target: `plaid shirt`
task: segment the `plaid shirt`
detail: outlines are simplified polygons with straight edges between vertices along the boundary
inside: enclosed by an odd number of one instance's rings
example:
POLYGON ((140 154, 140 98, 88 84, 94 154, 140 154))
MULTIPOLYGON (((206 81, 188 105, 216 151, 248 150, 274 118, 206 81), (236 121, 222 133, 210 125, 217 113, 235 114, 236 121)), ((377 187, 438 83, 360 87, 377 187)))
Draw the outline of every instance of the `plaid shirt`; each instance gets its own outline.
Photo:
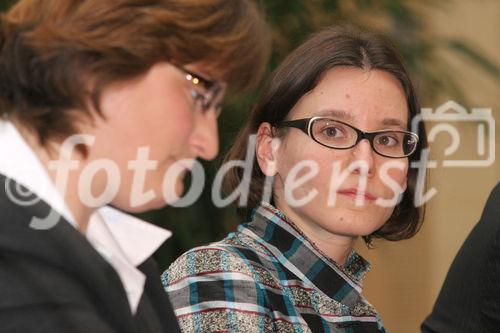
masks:
POLYGON ((173 305, 183 332, 345 332, 386 332, 376 311, 361 295, 361 282, 370 265, 355 252, 349 256, 344 267, 338 265, 327 257, 273 206, 264 203, 256 209, 250 222, 239 226, 237 232, 229 234, 223 241, 190 250, 175 261, 162 276, 162 281, 173 305))

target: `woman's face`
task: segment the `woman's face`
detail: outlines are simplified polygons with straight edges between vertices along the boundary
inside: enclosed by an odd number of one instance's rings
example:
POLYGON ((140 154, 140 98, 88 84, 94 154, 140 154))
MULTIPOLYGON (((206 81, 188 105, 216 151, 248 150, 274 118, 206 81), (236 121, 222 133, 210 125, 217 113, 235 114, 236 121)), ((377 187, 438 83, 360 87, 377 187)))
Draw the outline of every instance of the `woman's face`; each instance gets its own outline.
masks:
MULTIPOLYGON (((369 234, 380 228, 388 219, 392 213, 394 207, 381 206, 376 199, 390 199, 395 197, 394 183, 403 191, 406 189, 408 158, 394 159, 381 156, 374 152, 367 140, 360 141, 355 147, 344 150, 333 149, 320 145, 299 129, 287 128, 275 153, 276 161, 276 169, 274 191, 277 206, 304 228, 312 232, 356 237, 369 234), (306 166, 293 175, 300 162, 316 164, 317 174, 299 186, 299 178, 312 171, 306 166), (365 195, 357 191, 358 184, 364 176, 366 181, 365 195), (386 172, 387 178, 383 177, 383 165, 388 162, 395 163, 386 172), (314 198, 305 204, 300 204, 300 199, 310 195, 314 198), (347 172, 349 166, 354 167, 351 173, 347 172), (292 205, 289 198, 296 200, 292 205), (287 176, 289 181, 285 187, 287 176), (341 179, 344 172, 345 179, 341 179)), ((327 72, 317 86, 301 98, 288 115, 287 120, 307 118, 321 116, 345 122, 363 131, 368 132, 390 129, 407 130, 408 111, 405 95, 399 82, 389 73, 378 70, 367 70, 345 67, 338 67, 327 72)))
MULTIPOLYGON (((105 119, 97 118, 92 130, 97 140, 90 150, 92 161, 101 158, 113 160, 119 168, 121 176, 119 190, 112 203, 120 208, 130 211, 139 211, 164 206, 166 200, 163 191, 163 183, 167 172, 172 165, 180 160, 201 158, 207 160, 213 159, 218 151, 217 115, 213 108, 205 112, 201 110, 192 94, 194 90, 204 94, 203 88, 195 87, 182 70, 167 63, 161 63, 154 66, 143 76, 133 81, 114 85, 103 92, 101 106, 105 119), (142 157, 138 158, 140 149, 142 149, 142 157), (130 200, 135 195, 135 202, 130 200)), ((181 196, 183 189, 183 179, 188 171, 184 171, 177 177, 171 178, 167 182, 177 196, 181 196)), ((96 192, 102 191, 102 185, 108 181, 102 172, 96 174, 94 181, 96 192)), ((209 77, 199 66, 184 66, 188 70, 209 77)), ((185 163, 185 169, 189 168, 191 164, 185 163)))

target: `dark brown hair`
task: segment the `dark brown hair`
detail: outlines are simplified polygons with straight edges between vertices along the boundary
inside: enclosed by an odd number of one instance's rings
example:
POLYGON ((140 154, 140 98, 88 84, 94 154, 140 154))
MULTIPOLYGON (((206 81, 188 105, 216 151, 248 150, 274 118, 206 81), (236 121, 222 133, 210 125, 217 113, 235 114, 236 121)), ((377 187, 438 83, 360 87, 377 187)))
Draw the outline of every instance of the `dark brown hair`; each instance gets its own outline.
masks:
MULTIPOLYGON (((263 91, 245 127, 240 133, 224 160, 244 160, 249 136, 256 133, 260 123, 267 122, 274 126, 285 119, 298 100, 317 85, 326 71, 339 66, 346 66, 370 70, 375 69, 391 73, 400 83, 406 96, 409 113, 408 118, 409 126, 414 116, 421 112, 414 88, 400 56, 393 45, 383 36, 375 33, 362 31, 352 27, 338 27, 323 30, 315 34, 293 51, 275 71, 263 91)), ((363 237, 369 245, 372 238, 382 238, 393 241, 411 238, 419 229, 423 219, 424 207, 415 207, 414 201, 417 173, 416 169, 410 168, 408 172, 408 185, 401 202, 396 206, 392 215, 382 227, 373 234, 363 237)), ((254 157, 248 205, 239 209, 243 215, 247 215, 262 199, 265 177, 254 157)), ((242 168, 234 168, 228 174, 225 180, 225 188, 229 193, 241 183, 243 176, 242 168)), ((427 145, 425 130, 423 124, 419 124, 418 134, 420 139, 416 152, 409 158, 410 163, 420 159, 421 152, 427 145)))
POLYGON ((200 63, 219 75, 218 79, 225 81, 234 92, 254 85, 258 81, 268 57, 269 49, 268 28, 254 4, 249 0, 39 0, 21 0, 0 18, 0 115, 9 115, 36 132, 42 145, 54 138, 62 139, 76 132, 75 122, 81 115, 90 115, 88 106, 92 105, 99 113, 100 96, 104 88, 113 83, 136 78, 145 73, 156 63, 165 61, 177 64, 200 63))

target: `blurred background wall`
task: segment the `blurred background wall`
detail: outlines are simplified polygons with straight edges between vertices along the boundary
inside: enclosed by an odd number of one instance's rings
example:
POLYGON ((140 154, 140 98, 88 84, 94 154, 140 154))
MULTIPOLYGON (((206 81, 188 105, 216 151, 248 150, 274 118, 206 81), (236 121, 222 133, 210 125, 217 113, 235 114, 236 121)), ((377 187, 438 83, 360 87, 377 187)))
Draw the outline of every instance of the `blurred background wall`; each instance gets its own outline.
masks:
MULTIPOLYGON (((383 32, 390 36, 404 56, 421 97, 422 106, 434 109, 449 100, 454 100, 468 109, 475 107, 489 107, 495 119, 500 122, 500 1, 496 0, 315 0, 258 0, 273 29, 274 50, 268 69, 268 73, 296 46, 313 31, 334 24, 348 23, 383 32)), ((487 167, 467 167, 457 168, 443 167, 444 150, 450 143, 450 137, 440 133, 432 145, 431 159, 438 161, 437 168, 430 170, 429 185, 438 192, 429 202, 423 227, 420 233, 413 239, 396 243, 377 241, 374 249, 368 250, 362 243, 357 247, 373 266, 365 284, 365 295, 378 309, 390 332, 414 333, 419 331, 420 323, 430 311, 452 260, 463 241, 480 216, 483 205, 490 190, 500 180, 500 162, 487 167)), ((206 185, 206 190, 195 204, 187 208, 169 208, 141 214, 141 217, 174 231, 174 236, 155 254, 162 270, 180 254, 190 248, 220 239, 242 222, 235 213, 235 206, 222 209, 213 206, 210 197, 210 187, 206 185)), ((258 91, 243 96, 227 98, 220 121, 222 153, 227 148, 247 117, 258 91)), ((460 133, 461 143, 458 156, 465 158, 476 155, 477 122, 461 122, 454 124, 460 133)), ((219 165, 217 161, 206 164, 207 184, 211 183, 219 165)), ((8 8, 15 0, 0 0, 0 11, 8 8)), ((500 140, 496 139, 496 156, 500 158, 500 140)), ((496 125, 496 134, 500 138, 500 131, 496 125)))
MULTIPOLYGON (((468 107, 490 107, 496 122, 496 162, 489 167, 476 167, 460 168, 440 167, 430 170, 430 186, 435 187, 438 192, 429 202, 424 223, 420 233, 413 239, 397 243, 379 242, 375 250, 366 250, 363 246, 359 246, 363 255, 373 264, 373 270, 368 276, 365 286, 365 295, 378 308, 390 332, 419 332, 419 324, 431 310, 451 263, 459 248, 470 231, 479 219, 489 192, 500 179, 500 134, 498 125, 500 121, 500 87, 498 79, 477 67, 470 59, 449 49, 442 49, 435 55, 454 68, 452 73, 468 107)), ((440 8, 430 6, 425 9, 422 18, 428 28, 430 38, 456 38, 467 43, 478 52, 496 64, 500 63, 500 1, 463 0, 448 2, 440 8)), ((456 125, 461 134, 461 150, 473 156, 476 142, 474 129, 478 124, 470 122, 456 125)), ((423 106, 435 108, 450 99, 461 100, 453 91, 442 90, 435 97, 423 96, 423 106)), ((447 137, 438 135, 431 151, 431 156, 438 161, 444 159, 443 153, 449 142, 447 137)))

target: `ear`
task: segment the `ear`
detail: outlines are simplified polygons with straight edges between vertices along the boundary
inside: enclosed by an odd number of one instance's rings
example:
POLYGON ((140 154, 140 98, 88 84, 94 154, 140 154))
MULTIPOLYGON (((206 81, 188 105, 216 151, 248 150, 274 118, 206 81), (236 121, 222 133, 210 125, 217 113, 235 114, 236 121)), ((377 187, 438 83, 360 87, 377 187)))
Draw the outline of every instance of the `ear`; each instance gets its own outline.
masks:
POLYGON ((264 175, 270 177, 275 175, 277 171, 277 165, 276 152, 278 148, 278 144, 279 140, 273 136, 271 124, 265 122, 261 123, 258 129, 256 137, 256 158, 260 168, 264 175))

